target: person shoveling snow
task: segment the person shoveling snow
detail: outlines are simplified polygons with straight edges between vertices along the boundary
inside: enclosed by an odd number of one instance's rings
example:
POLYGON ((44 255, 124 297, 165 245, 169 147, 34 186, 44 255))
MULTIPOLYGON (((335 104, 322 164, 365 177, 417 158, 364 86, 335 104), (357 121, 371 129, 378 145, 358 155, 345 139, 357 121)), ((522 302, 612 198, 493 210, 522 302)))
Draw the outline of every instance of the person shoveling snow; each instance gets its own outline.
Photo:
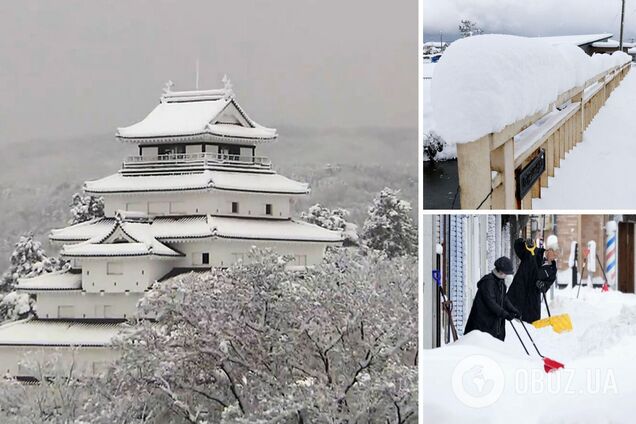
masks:
POLYGON ((502 341, 505 339, 505 319, 509 320, 522 317, 519 311, 515 308, 506 295, 505 276, 513 274, 513 268, 512 263, 508 257, 501 257, 495 261, 493 271, 483 277, 477 284, 478 288, 465 329, 465 334, 475 330, 479 330, 485 332, 502 341))
POLYGON ((530 323, 541 319, 541 304, 542 296, 556 280, 557 274, 556 260, 558 247, 558 242, 555 237, 546 244, 546 248, 536 246, 532 240, 517 239, 514 243, 514 251, 521 261, 507 295, 512 303, 520 312, 522 321, 530 323))

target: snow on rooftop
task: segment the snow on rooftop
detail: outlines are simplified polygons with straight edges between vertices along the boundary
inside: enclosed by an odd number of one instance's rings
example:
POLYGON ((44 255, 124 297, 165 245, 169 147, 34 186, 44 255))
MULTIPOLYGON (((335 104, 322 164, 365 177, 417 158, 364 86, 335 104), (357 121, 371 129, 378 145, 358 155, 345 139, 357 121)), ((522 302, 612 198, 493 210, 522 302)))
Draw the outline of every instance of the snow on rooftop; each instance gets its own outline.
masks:
POLYGON ((212 179, 212 186, 219 189, 243 191, 280 193, 301 194, 305 194, 309 192, 308 184, 295 181, 278 174, 267 174, 247 173, 216 171, 210 171, 212 179))
POLYGON ((99 218, 59 229, 52 229, 49 238, 53 241, 62 241, 66 242, 77 241, 84 241, 103 234, 111 229, 115 221, 115 218, 99 218))
POLYGON ((542 39, 502 35, 480 35, 459 40, 451 44, 435 67, 435 75, 432 81, 433 129, 451 144, 475 141, 483 136, 500 131, 508 125, 539 112, 547 112, 549 107, 561 94, 575 87, 583 89, 588 80, 609 69, 629 62, 632 57, 619 51, 611 55, 595 55, 591 58, 575 45, 564 44, 555 46, 542 39))
MULTIPOLYGON (((157 217, 147 226, 153 238, 166 242, 174 242, 182 240, 210 237, 235 238, 245 239, 315 241, 336 242, 342 241, 342 232, 327 230, 317 226, 300 221, 288 220, 201 216, 190 216, 188 217, 157 217)), ((92 242, 71 246, 67 244, 64 248, 64 254, 77 252, 107 254, 111 248, 93 246, 130 246, 130 244, 98 245, 99 238, 92 238, 92 242)), ((72 226, 67 229, 77 239, 81 238, 81 228, 86 231, 83 240, 88 240, 93 231, 88 227, 72 228, 78 226, 72 226)), ((143 246, 126 247, 131 250, 128 254, 147 254, 147 249, 143 246)), ((104 228, 103 237, 113 232, 113 220, 103 219, 111 223, 99 227, 104 228)), ((64 240, 65 235, 64 230, 58 230, 56 237, 60 240, 64 240)), ((126 226, 124 229, 134 235, 136 233, 126 226)))
MULTIPOLYGON (((594 42, 591 46, 598 48, 612 48, 616 49, 619 48, 620 44, 618 40, 610 39, 609 40, 594 42)), ((626 48, 630 48, 635 46, 635 43, 625 42, 623 42, 623 47, 626 48)))
POLYGON ((81 288, 81 273, 61 272, 53 272, 49 273, 45 273, 32 278, 20 278, 16 287, 19 290, 77 290, 81 288))
POLYGON ((328 230, 318 226, 300 221, 288 220, 245 219, 226 217, 210 217, 210 224, 215 228, 217 236, 227 238, 274 240, 309 241, 340 242, 344 239, 342 232, 328 230))
POLYGON ((150 255, 170 257, 176 257, 184 255, 168 247, 155 238, 152 232, 151 223, 125 222, 116 221, 110 229, 101 234, 81 243, 70 245, 64 245, 61 254, 67 257, 91 257, 114 256, 143 256, 150 255), (121 235, 116 234, 119 228, 125 237, 126 242, 120 242, 121 235))
POLYGON ((134 192, 202 190, 212 188, 241 191, 295 194, 306 194, 309 190, 307 184, 294 181, 278 174, 272 173, 248 173, 217 171, 206 171, 200 173, 173 175, 143 176, 125 176, 119 173, 97 180, 85 182, 85 192, 94 193, 111 193, 134 192))
POLYGON ((243 111, 236 102, 230 85, 223 89, 172 92, 169 85, 161 98, 161 102, 141 121, 129 126, 118 128, 116 136, 125 139, 170 137, 175 136, 191 136, 205 134, 217 135, 223 137, 234 137, 252 139, 273 139, 277 137, 276 130, 264 127, 251 120, 243 111), (248 124, 248 126, 230 124, 216 121, 230 104, 234 105, 248 124))
POLYGON ((218 123, 220 124, 211 124, 206 127, 207 131, 215 135, 238 138, 257 139, 269 139, 274 138, 278 135, 275 129, 259 126, 251 128, 238 125, 218 123))
POLYGON ((141 121, 130 126, 118 129, 118 136, 126 138, 145 137, 151 137, 189 135, 199 134, 204 132, 208 124, 229 104, 229 100, 222 98, 217 100, 198 101, 186 102, 162 102, 153 109, 148 116, 141 121))
POLYGON ((133 256, 146 256, 152 254, 147 245, 143 243, 131 243, 109 244, 96 244, 86 242, 73 245, 65 245, 61 253, 62 256, 67 257, 103 257, 110 256, 114 257, 133 256))
POLYGON ((619 43, 617 40, 613 40, 609 39, 611 40, 599 41, 592 43, 592 46, 598 48, 617 48, 619 47, 619 43))
POLYGON ((112 323, 96 323, 61 321, 37 320, 23 320, 13 322, 0 326, 0 345, 39 346, 106 346, 121 332, 125 329, 124 325, 112 323))
POLYGON ((566 44, 580 46, 598 41, 606 40, 614 35, 610 33, 602 33, 600 34, 575 35, 561 36, 537 37, 535 38, 543 40, 550 44, 555 45, 559 45, 566 44))

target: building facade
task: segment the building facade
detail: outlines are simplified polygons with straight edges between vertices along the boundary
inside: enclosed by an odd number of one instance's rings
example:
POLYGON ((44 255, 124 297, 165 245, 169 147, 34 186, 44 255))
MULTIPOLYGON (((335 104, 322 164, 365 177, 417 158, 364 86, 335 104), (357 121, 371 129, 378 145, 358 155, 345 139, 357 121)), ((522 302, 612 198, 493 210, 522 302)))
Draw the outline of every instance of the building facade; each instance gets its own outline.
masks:
POLYGON ((610 287, 625 293, 635 293, 636 267, 635 231, 636 216, 625 215, 424 215, 423 220, 423 239, 424 253, 421 259, 424 279, 423 330, 424 347, 433 348, 452 341, 448 317, 442 307, 440 291, 432 277, 432 270, 439 270, 444 291, 453 305, 451 316, 459 334, 463 334, 464 327, 477 289, 476 284, 482 276, 491 271, 496 257, 505 256, 512 258, 515 271, 518 261, 512 249, 514 239, 519 237, 538 239, 554 234, 559 238, 560 251, 558 283, 552 290, 571 287, 581 281, 583 285, 590 284, 598 288, 602 286, 607 275, 610 287), (589 261, 595 260, 595 270, 591 273, 588 266, 584 266, 584 254, 590 242, 595 242, 596 252, 587 256, 589 261), (573 275, 570 260, 572 242, 578 242, 577 275, 573 275), (611 243, 612 233, 615 237, 615 243, 611 243), (612 278, 612 271, 615 267, 615 279, 612 278))

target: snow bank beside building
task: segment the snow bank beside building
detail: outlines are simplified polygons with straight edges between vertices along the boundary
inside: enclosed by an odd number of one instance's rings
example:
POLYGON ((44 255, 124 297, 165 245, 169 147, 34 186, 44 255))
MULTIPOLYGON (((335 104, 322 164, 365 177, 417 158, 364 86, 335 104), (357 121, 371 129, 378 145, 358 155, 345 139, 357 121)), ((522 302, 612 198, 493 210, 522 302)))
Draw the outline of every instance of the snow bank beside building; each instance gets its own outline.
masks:
POLYGON ((631 57, 621 51, 610 55, 596 55, 589 57, 578 47, 571 45, 553 45, 541 39, 502 35, 480 35, 459 40, 451 44, 437 64, 431 89, 433 110, 434 129, 449 143, 464 143, 476 140, 487 134, 500 131, 507 125, 546 109, 562 93, 572 88, 584 86, 587 81, 599 73, 630 61, 631 57))
MULTIPOLYGON (((543 354, 565 364, 564 369, 548 374, 543 371, 542 363, 520 326, 515 324, 532 356, 527 356, 509 323, 506 326, 506 341, 501 342, 484 333, 474 332, 447 346, 423 352, 421 369, 424 377, 422 392, 424 421, 449 424, 471 422, 539 424, 631 423, 636 412, 636 365, 632 357, 636 347, 636 295, 611 291, 606 293, 583 287, 577 300, 575 289, 560 290, 550 305, 552 314, 570 313, 573 324, 573 332, 558 334, 549 327, 538 329, 528 325, 528 329, 543 354)), ((548 316, 544 308, 541 316, 548 316)))

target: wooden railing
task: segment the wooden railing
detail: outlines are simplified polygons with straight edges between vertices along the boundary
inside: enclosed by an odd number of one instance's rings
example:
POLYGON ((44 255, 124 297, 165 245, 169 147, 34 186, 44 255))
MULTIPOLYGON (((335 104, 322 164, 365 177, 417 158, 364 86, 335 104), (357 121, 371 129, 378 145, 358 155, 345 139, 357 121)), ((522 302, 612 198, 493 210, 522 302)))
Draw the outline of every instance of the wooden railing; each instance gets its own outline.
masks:
POLYGON ((581 87, 576 87, 561 94, 555 102, 548 107, 547 111, 538 113, 511 124, 498 133, 491 133, 475 141, 457 145, 458 166, 461 206, 464 209, 532 209, 532 198, 541 198, 541 188, 548 186, 548 177, 553 177, 555 168, 559 167, 561 160, 565 158, 565 154, 582 141, 583 132, 610 95, 631 68, 631 62, 599 74, 589 80, 581 87))

